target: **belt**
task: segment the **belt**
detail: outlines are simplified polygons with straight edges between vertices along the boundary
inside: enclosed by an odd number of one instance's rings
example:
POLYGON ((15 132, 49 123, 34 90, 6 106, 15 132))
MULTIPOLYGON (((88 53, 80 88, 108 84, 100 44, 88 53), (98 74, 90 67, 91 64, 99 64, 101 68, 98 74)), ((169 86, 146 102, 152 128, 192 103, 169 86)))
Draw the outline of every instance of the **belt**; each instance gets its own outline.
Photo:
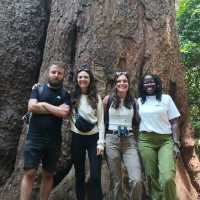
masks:
MULTIPOLYGON (((107 130, 106 133, 108 134, 112 134, 117 135, 119 133, 118 130, 107 130)), ((133 133, 133 130, 130 130, 127 132, 132 133, 133 133)))

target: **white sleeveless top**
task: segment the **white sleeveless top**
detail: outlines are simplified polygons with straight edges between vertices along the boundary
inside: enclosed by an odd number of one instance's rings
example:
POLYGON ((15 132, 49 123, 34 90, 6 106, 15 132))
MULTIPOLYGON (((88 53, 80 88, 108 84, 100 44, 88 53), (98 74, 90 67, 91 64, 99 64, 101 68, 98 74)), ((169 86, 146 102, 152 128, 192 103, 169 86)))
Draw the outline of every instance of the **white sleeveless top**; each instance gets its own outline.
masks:
POLYGON ((109 122, 108 129, 111 130, 118 130, 118 126, 123 126, 127 127, 128 130, 132 130, 132 121, 134 112, 133 107, 132 105, 130 109, 129 109, 123 105, 123 102, 121 102, 118 109, 113 108, 111 102, 111 105, 109 109, 109 122))

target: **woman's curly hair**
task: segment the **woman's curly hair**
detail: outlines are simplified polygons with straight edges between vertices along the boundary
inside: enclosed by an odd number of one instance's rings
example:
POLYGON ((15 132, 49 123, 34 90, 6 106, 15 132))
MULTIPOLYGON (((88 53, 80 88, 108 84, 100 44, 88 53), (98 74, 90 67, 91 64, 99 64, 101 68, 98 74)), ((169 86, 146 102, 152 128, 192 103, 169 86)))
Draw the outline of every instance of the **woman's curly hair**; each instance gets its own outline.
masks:
POLYGON ((78 74, 82 71, 84 71, 89 74, 90 80, 90 82, 86 95, 88 95, 88 99, 89 103, 93 109, 96 109, 97 107, 98 100, 96 84, 95 83, 95 79, 93 74, 91 70, 89 65, 88 64, 84 64, 80 66, 76 73, 75 80, 75 85, 74 89, 72 93, 72 107, 78 107, 80 101, 80 97, 82 93, 77 81, 78 74))
POLYGON ((147 96, 144 86, 144 80, 146 76, 152 76, 152 77, 154 80, 156 85, 155 94, 157 100, 160 101, 161 101, 162 93, 162 82, 159 76, 154 74, 145 74, 141 79, 139 83, 138 92, 139 90, 139 95, 141 99, 142 104, 144 104, 146 100, 146 96, 147 96))

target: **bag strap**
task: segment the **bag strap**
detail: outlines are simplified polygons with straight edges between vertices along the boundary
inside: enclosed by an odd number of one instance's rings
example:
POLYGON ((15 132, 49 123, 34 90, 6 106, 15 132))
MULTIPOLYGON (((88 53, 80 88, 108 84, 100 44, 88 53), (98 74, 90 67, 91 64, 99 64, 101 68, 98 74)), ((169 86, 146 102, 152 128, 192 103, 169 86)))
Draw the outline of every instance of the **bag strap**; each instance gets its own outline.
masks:
POLYGON ((44 89, 45 85, 38 85, 37 87, 39 98, 41 97, 44 91, 44 89))
MULTIPOLYGON (((39 85, 37 86, 39 98, 41 97, 45 89, 45 84, 41 84, 43 85, 39 85)), ((63 99, 64 98, 66 94, 66 90, 63 88, 61 88, 61 98, 63 99)))
POLYGON ((139 129, 140 117, 138 111, 139 107, 138 106, 137 99, 134 98, 133 101, 133 105, 134 115, 132 121, 132 127, 134 131, 135 129, 136 137, 139 129))
MULTIPOLYGON (((132 125, 134 130, 137 132, 139 127, 140 118, 138 112, 138 106, 137 101, 134 97, 132 103, 134 114, 132 121, 132 125)), ((111 105, 113 98, 113 96, 109 96, 108 99, 106 106, 106 108, 104 114, 104 120, 105 128, 106 132, 108 130, 109 122, 109 109, 111 105)))
POLYGON ((61 97, 64 98, 65 96, 67 91, 63 88, 61 90, 61 97))
POLYGON ((106 108, 104 114, 104 118, 105 130, 107 131, 108 130, 109 120, 109 109, 111 105, 113 98, 113 97, 111 94, 108 98, 108 100, 106 104, 106 108))
MULTIPOLYGON (((22 120, 28 125, 30 122, 31 116, 32 118, 32 113, 31 112, 27 112, 22 116, 22 120)), ((38 92, 39 98, 40 98, 44 90, 44 85, 37 85, 36 88, 38 92)))
POLYGON ((77 120, 79 115, 78 108, 77 107, 73 108, 75 109, 75 119, 77 120))

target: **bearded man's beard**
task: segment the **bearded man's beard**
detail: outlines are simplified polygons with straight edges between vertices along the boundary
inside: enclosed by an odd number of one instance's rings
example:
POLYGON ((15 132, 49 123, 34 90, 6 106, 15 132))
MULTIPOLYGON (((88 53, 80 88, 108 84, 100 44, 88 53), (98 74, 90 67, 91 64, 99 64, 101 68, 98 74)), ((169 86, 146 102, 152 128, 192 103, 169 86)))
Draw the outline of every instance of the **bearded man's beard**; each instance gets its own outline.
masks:
POLYGON ((48 82, 50 86, 54 88, 58 88, 62 87, 63 83, 63 80, 60 80, 48 78, 48 82))

